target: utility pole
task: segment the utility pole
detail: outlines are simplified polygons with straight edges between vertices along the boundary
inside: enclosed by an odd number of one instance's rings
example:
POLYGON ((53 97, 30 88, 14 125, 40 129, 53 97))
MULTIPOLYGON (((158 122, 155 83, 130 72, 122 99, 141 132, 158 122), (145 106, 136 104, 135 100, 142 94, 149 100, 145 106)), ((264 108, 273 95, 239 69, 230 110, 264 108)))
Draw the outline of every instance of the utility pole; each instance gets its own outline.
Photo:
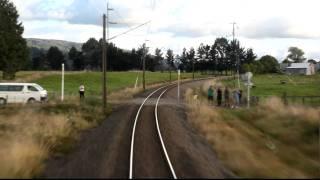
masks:
MULTIPOLYGON (((232 33, 233 37, 234 48, 233 52, 234 50, 234 55, 236 59, 237 77, 238 85, 239 90, 240 88, 240 80, 239 69, 240 65, 238 55, 238 53, 236 49, 235 38, 235 28, 236 22, 233 22, 232 25, 233 25, 233 29, 232 33)), ((234 79, 235 81, 235 76, 234 75, 234 79)), ((235 82, 234 83, 234 88, 235 86, 235 82)))
MULTIPOLYGON (((233 38, 232 42, 234 43, 235 35, 235 30, 234 25, 235 27, 235 22, 233 22, 232 25, 233 25, 233 29, 232 34, 233 38)), ((234 85, 234 89, 236 86, 236 82, 235 84, 236 79, 235 74, 236 74, 234 71, 233 75, 233 79, 234 79, 233 83, 234 85)), ((234 57, 237 62, 237 59, 235 57, 236 57, 235 48, 235 46, 233 50, 234 57)), ((237 68, 236 66, 235 68, 237 68)))
POLYGON ((107 58, 106 45, 106 16, 107 15, 103 14, 103 36, 102 53, 102 65, 103 79, 102 77, 103 83, 102 82, 103 86, 102 91, 103 92, 102 96, 103 104, 103 111, 105 114, 106 108, 106 103, 107 99, 106 98, 107 94, 106 89, 106 62, 107 58))
POLYGON ((145 90, 145 65, 146 67, 145 60, 146 60, 145 55, 146 54, 145 51, 146 45, 144 42, 142 49, 142 54, 143 68, 143 90, 145 90))
POLYGON ((103 37, 102 52, 102 56, 103 80, 103 106, 104 110, 103 110, 105 113, 107 102, 107 85, 106 87, 107 81, 107 77, 106 73, 107 69, 107 45, 109 37, 109 24, 116 24, 109 21, 109 11, 111 11, 114 9, 110 8, 109 9, 109 4, 107 4, 107 15, 103 14, 103 37), (107 38, 106 35, 106 30, 107 32, 107 38))
POLYGON ((195 65, 194 58, 192 58, 192 66, 193 76, 193 80, 195 79, 194 70, 194 65, 195 67, 194 63, 195 65))
POLYGON ((64 101, 64 80, 65 66, 63 62, 62 64, 62 77, 61 81, 62 79, 61 84, 61 101, 64 101))

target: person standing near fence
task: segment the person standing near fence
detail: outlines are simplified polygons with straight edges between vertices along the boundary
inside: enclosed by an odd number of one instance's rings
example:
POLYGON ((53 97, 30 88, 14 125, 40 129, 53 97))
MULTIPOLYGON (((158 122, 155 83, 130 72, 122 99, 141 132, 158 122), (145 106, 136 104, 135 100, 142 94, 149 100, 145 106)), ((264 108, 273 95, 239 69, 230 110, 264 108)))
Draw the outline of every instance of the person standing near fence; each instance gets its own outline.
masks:
POLYGON ((85 88, 83 84, 81 84, 79 88, 80 101, 81 99, 82 101, 85 97, 85 88))
POLYGON ((230 106, 230 101, 229 97, 230 93, 228 87, 226 87, 224 91, 224 92, 225 106, 228 107, 230 106))
POLYGON ((239 105, 241 105, 242 101, 242 90, 240 90, 242 89, 238 90, 239 100, 239 105))
POLYGON ((217 91, 217 100, 218 106, 221 106, 222 98, 222 89, 221 91, 220 86, 217 91))
POLYGON ((239 99, 240 95, 240 91, 237 89, 233 91, 234 104, 234 108, 237 108, 240 104, 240 100, 239 102, 240 97, 239 99))
POLYGON ((208 97, 208 101, 211 106, 213 104, 214 96, 214 91, 211 85, 208 90, 208 95, 207 93, 208 97))

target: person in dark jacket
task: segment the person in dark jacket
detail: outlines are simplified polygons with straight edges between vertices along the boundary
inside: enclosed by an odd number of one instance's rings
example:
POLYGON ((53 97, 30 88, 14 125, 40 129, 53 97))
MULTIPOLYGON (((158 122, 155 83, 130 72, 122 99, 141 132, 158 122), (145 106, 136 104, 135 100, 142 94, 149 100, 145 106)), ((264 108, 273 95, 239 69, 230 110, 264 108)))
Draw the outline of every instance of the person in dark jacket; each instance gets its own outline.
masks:
POLYGON ((239 105, 241 105, 242 99, 242 90, 240 88, 239 93, 239 105))
POLYGON ((217 100, 218 106, 221 106, 222 100, 222 90, 219 88, 218 87, 217 94, 217 100))
POLYGON ((226 87, 224 91, 224 94, 225 106, 228 107, 230 106, 230 93, 228 87, 226 87))

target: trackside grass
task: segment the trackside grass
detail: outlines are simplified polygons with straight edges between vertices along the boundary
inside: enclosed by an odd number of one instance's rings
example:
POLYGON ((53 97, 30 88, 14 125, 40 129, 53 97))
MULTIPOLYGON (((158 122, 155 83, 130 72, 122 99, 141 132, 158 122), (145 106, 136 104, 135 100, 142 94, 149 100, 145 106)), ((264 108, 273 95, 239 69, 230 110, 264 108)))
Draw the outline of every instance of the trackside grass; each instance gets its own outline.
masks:
POLYGON ((293 105, 285 106, 280 99, 275 97, 269 98, 259 105, 250 109, 243 108, 231 109, 214 107, 208 104, 204 96, 208 86, 217 82, 210 82, 202 87, 188 90, 185 95, 188 104, 189 110, 188 116, 190 121, 196 128, 209 142, 221 161, 238 176, 243 178, 316 178, 320 176, 319 134, 320 116, 320 108, 297 105, 293 105), (199 98, 193 99, 194 95, 198 95, 199 98))
MULTIPOLYGON (((102 77, 100 72, 81 72, 77 73, 65 74, 65 93, 68 95, 74 95, 78 94, 78 87, 83 83, 86 89, 86 93, 89 95, 100 95, 102 91, 102 77)), ((112 92, 116 90, 121 90, 127 87, 134 87, 138 77, 137 85, 140 86, 142 85, 142 72, 107 72, 107 87, 109 92, 112 92)), ((49 91, 49 93, 54 94, 59 94, 61 87, 61 75, 57 74, 49 75, 40 78, 34 81, 39 84, 49 91)), ((156 83, 170 82, 170 77, 168 72, 146 72, 146 84, 149 85, 156 83)), ((192 78, 192 73, 181 73, 181 79, 192 78)), ((172 81, 177 80, 177 73, 172 73, 172 81)), ((196 72, 195 77, 197 78, 201 77, 205 77, 196 72)))

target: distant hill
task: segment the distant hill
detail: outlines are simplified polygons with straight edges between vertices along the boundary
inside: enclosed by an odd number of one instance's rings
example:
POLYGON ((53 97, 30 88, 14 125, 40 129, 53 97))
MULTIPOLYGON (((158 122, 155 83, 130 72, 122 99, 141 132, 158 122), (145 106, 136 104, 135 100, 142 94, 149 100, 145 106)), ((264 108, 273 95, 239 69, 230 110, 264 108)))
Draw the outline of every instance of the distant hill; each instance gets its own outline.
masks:
POLYGON ((27 43, 28 47, 34 47, 40 49, 48 50, 50 47, 55 46, 59 48, 62 52, 68 52, 73 46, 79 50, 81 50, 82 44, 83 43, 68 42, 70 41, 56 40, 40 39, 32 38, 26 38, 27 43))

